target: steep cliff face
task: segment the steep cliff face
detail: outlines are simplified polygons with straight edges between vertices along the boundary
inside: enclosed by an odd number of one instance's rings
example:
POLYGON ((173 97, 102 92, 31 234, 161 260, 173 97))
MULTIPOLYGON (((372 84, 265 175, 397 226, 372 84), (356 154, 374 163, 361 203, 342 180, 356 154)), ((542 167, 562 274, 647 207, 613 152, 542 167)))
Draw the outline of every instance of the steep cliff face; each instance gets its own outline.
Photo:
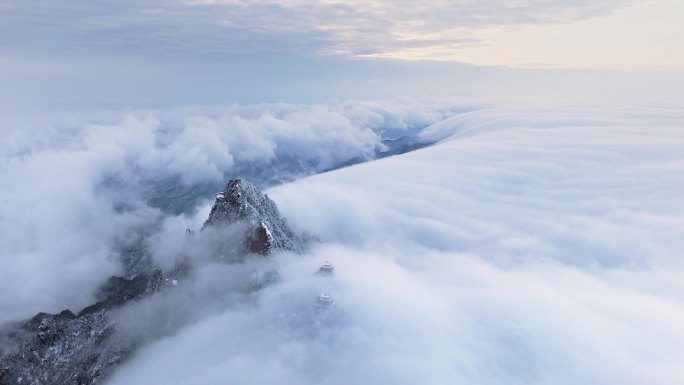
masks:
MULTIPOLYGON (((112 277, 102 286, 97 296, 98 302, 83 309, 76 314, 68 310, 55 314, 40 313, 31 319, 22 323, 0 327, 0 341, 12 347, 0 350, 0 385, 26 385, 99 384, 143 342, 120 337, 112 313, 123 306, 167 290, 179 290, 177 282, 187 278, 189 265, 183 263, 165 274, 160 270, 140 269, 132 278, 112 277)), ((265 255, 278 250, 293 250, 298 240, 279 213, 275 203, 250 183, 244 180, 234 179, 228 182, 224 191, 218 193, 210 214, 202 229, 209 230, 219 237, 236 230, 235 224, 244 233, 223 238, 239 243, 233 248, 248 256, 254 253, 265 255)), ((245 291, 254 291, 274 281, 274 272, 266 272, 263 277, 245 287, 245 291)), ((196 237, 195 242, 211 242, 215 237, 196 237)))

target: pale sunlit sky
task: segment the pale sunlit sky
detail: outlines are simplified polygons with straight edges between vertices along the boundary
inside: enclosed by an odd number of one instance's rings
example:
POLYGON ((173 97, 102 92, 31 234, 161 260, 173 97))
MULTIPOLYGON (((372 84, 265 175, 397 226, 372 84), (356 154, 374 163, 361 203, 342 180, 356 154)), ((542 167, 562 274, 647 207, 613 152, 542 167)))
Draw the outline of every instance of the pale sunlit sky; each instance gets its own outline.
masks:
POLYGON ((607 14, 592 18, 543 25, 499 26, 481 28, 476 31, 477 36, 482 39, 480 43, 451 48, 438 46, 419 49, 398 50, 369 56, 415 59, 451 60, 480 65, 499 65, 532 68, 585 68, 651 70, 684 70, 684 1, 648 1, 614 10, 607 14))
POLYGON ((383 98, 404 95, 439 94, 466 95, 475 93, 493 96, 569 88, 575 93, 594 94, 581 87, 603 83, 610 94, 622 93, 613 88, 630 83, 632 94, 643 94, 644 87, 659 94, 680 94, 684 73, 684 0, 476 0, 430 0, 421 2, 398 0, 349 1, 275 0, 154 0, 143 2, 128 0, 9 0, 0 3, 0 108, 15 110, 17 105, 122 106, 278 101, 312 102, 337 98, 383 98))

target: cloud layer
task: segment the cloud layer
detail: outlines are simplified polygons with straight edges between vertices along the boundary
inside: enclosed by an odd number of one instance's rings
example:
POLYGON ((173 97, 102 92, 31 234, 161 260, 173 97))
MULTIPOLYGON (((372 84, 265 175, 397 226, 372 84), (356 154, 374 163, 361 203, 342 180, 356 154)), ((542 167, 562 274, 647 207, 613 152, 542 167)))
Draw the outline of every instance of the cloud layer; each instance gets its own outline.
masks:
POLYGON ((305 178, 267 191, 296 230, 317 234, 322 241, 303 255, 284 254, 238 266, 198 260, 196 278, 181 283, 178 289, 121 309, 116 319, 124 338, 143 338, 150 342, 114 375, 111 384, 161 383, 328 384, 369 383, 426 384, 575 384, 579 383, 668 384, 682 382, 684 305, 681 256, 684 223, 682 107, 673 102, 654 104, 464 103, 432 99, 402 99, 385 102, 335 102, 319 105, 274 104, 177 109, 71 118, 41 129, 8 131, 1 150, 0 175, 7 182, 0 192, 0 263, 0 321, 20 320, 40 311, 57 311, 89 304, 93 290, 110 274, 119 273, 117 247, 142 231, 150 235, 147 244, 157 264, 169 268, 183 248, 184 228, 198 228, 206 217, 206 205, 176 216, 150 206, 150 187, 176 176, 175 183, 197 186, 221 183, 224 171, 272 169, 295 158, 311 165, 311 169, 296 169, 288 178, 301 177, 378 148, 381 139, 412 135, 441 142, 429 148, 305 178), (243 292, 244 282, 260 271, 275 267, 280 271, 280 282, 255 294, 243 292), (317 295, 331 290, 337 306, 327 314, 315 311, 317 295), (314 271, 327 259, 337 267, 334 277, 315 276, 314 271))
POLYGON ((684 170, 682 119, 679 107, 611 106, 515 106, 477 109, 442 121, 425 129, 422 134, 444 140, 433 147, 316 176, 272 189, 268 192, 297 229, 317 232, 324 242, 303 256, 277 255, 282 281, 245 301, 232 302, 230 289, 190 309, 209 307, 220 310, 147 347, 112 379, 112 384, 169 383, 322 384, 375 383, 416 384, 575 384, 579 383, 666 384, 682 382, 684 300, 681 280, 684 218, 681 174, 684 170), (315 319, 315 297, 323 290, 331 290, 338 303, 332 316, 320 322, 315 319), (335 278, 316 277, 313 273, 325 259, 337 265, 335 278))
MULTIPOLYGON (((155 112, 104 113, 100 116, 72 116, 48 125, 18 125, 6 130, 0 152, 0 177, 3 181, 0 197, 0 261, 3 266, 0 276, 0 322, 25 318, 41 311, 55 312, 67 307, 76 308, 88 304, 94 289, 108 276, 120 272, 118 250, 144 234, 156 233, 166 213, 192 213, 198 203, 211 198, 229 176, 250 176, 263 186, 290 180, 331 168, 353 159, 371 159, 383 146, 381 139, 416 134, 419 129, 458 112, 458 106, 443 104, 431 105, 407 99, 388 102, 337 102, 321 105, 273 104, 164 110, 155 112)), ((187 226, 197 228, 205 218, 179 218, 180 228, 163 240, 176 244, 187 226)), ((171 248, 169 257, 172 262, 176 250, 171 248)))

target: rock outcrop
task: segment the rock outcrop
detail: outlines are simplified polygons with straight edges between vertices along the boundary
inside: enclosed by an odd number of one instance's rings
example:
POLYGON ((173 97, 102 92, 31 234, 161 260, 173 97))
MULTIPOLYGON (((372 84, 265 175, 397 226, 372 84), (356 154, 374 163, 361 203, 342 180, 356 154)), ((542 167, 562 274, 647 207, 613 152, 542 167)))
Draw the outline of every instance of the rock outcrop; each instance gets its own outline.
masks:
POLYGON ((112 338, 115 333, 115 325, 110 319, 110 315, 113 310, 131 301, 137 300, 164 289, 166 281, 159 269, 150 274, 141 274, 132 279, 112 277, 103 285, 98 294, 99 301, 81 310, 77 315, 67 309, 58 314, 40 313, 18 327, 22 332, 17 336, 28 336, 19 345, 19 350, 0 358, 0 385, 26 384, 32 385, 69 384, 95 384, 108 375, 115 365, 127 357, 137 346, 135 342, 112 338))
POLYGON ((281 216, 275 203, 252 184, 242 179, 231 179, 226 185, 224 191, 218 193, 209 215, 203 226, 202 230, 210 228, 222 228, 232 224, 241 223, 247 225, 247 232, 245 236, 244 250, 265 255, 276 250, 295 250, 296 242, 295 235, 281 216))
MULTIPOLYGON (((112 313, 123 306, 164 291, 174 289, 178 281, 186 279, 189 273, 189 264, 180 264, 173 270, 165 274, 159 269, 150 270, 146 267, 131 278, 111 277, 99 290, 96 303, 85 308, 76 314, 68 310, 55 314, 40 313, 29 320, 16 325, 6 325, 0 329, 0 341, 15 348, 0 349, 0 385, 28 385, 99 384, 143 342, 119 337, 112 313)), ((202 229, 210 229, 220 237, 223 231, 234 230, 231 226, 241 224, 245 233, 228 239, 239 241, 238 249, 247 254, 254 253, 265 255, 278 250, 294 250, 298 240, 279 213, 275 203, 250 183, 239 179, 233 179, 228 182, 224 191, 218 193, 210 214, 202 229)), ((274 272, 266 272, 248 287, 245 291, 253 291, 275 281, 274 272)), ((196 242, 211 241, 211 238, 195 237, 194 232, 190 231, 185 235, 196 242)))

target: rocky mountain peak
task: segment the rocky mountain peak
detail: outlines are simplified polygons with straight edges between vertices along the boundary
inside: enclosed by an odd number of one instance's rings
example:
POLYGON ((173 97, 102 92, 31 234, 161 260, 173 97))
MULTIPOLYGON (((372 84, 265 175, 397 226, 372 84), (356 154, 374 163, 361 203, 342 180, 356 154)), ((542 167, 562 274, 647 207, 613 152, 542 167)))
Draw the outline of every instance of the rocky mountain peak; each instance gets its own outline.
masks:
POLYGON ((229 225, 239 223, 247 224, 248 230, 246 236, 247 250, 264 255, 278 249, 291 250, 295 249, 294 234, 280 214, 275 202, 251 183, 242 179, 232 179, 227 182, 225 189, 217 194, 208 218, 203 225, 202 230, 209 228, 220 229, 229 225))

